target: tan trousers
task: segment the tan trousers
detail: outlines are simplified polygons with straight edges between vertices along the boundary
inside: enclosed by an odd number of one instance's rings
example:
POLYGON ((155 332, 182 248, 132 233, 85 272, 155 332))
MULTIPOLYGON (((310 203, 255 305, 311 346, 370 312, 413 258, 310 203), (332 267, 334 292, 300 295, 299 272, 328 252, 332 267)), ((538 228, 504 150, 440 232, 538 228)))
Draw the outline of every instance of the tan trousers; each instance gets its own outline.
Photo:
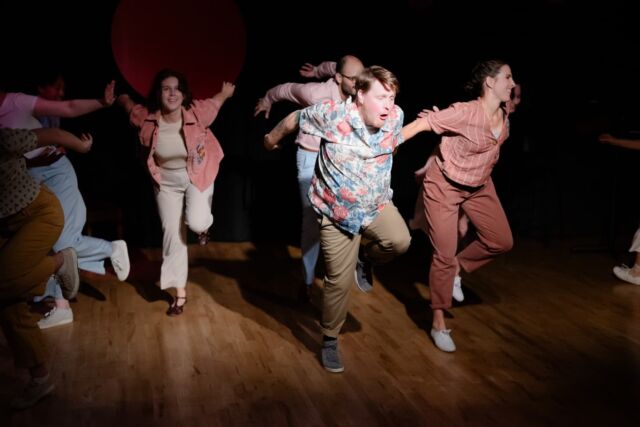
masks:
MULTIPOLYGON (((361 238, 360 234, 352 235, 335 226, 328 218, 322 216, 320 220, 320 242, 325 262, 326 274, 324 280, 324 290, 321 328, 324 335, 336 338, 339 334, 340 330, 346 319, 347 314, 350 289, 355 280, 355 270, 361 238)), ((373 262, 378 264, 387 262, 408 250, 411 239, 409 232, 403 219, 391 201, 369 226, 363 229, 362 236, 371 242, 364 247, 367 258, 373 262)))
POLYGON ((492 260, 496 256, 509 250, 513 245, 512 235, 506 216, 498 198, 491 178, 483 187, 473 188, 456 185, 446 179, 435 161, 428 168, 423 184, 423 192, 425 211, 428 224, 428 235, 434 250, 429 275, 429 281, 432 309, 450 308, 451 304, 454 277, 457 263, 467 272, 471 272, 492 260), (464 211, 476 229, 477 238, 459 253, 457 253, 458 238, 458 219, 460 208, 464 211))
POLYGON ((39 194, 31 204, 14 215, 0 219, 0 325, 14 355, 16 366, 20 368, 31 368, 46 361, 46 350, 37 321, 39 317, 31 314, 26 302, 32 294, 39 295, 44 292, 46 281, 55 271, 54 259, 48 255, 63 229, 64 221, 62 208, 58 200, 50 190, 43 185, 39 194))

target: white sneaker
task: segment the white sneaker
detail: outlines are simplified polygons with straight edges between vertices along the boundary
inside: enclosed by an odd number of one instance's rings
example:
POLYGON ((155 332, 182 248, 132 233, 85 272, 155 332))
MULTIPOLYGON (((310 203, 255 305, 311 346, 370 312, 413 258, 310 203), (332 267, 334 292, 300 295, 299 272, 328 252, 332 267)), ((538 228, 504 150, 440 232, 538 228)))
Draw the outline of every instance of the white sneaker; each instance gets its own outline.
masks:
POLYGON ((451 329, 445 329, 441 330, 431 329, 431 335, 437 348, 445 352, 453 352, 457 349, 450 335, 451 329))
POLYGON ((125 281, 129 275, 130 269, 130 263, 126 241, 122 240, 117 240, 112 242, 112 254, 110 258, 112 265, 117 276, 120 281, 125 281))
POLYGON ((73 313, 71 308, 65 309, 54 307, 40 320, 37 322, 39 329, 45 329, 57 326, 68 324, 73 322, 73 313))
POLYGON ((459 276, 455 276, 453 285, 453 289, 452 296, 455 301, 460 302, 464 301, 464 296, 463 292, 461 288, 461 277, 459 276))
POLYGON ((640 285, 640 276, 635 276, 631 274, 631 269, 625 265, 620 266, 613 267, 613 272, 615 276, 622 280, 636 285, 640 285))

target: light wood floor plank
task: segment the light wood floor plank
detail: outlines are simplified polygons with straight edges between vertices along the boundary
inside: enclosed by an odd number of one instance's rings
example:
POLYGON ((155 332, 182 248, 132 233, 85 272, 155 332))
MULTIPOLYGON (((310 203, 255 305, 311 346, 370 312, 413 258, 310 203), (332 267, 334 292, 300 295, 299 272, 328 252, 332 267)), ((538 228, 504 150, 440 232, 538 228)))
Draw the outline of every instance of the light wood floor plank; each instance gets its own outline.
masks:
POLYGON ((429 290, 427 284, 428 251, 419 245, 389 265, 376 267, 374 291, 366 296, 353 287, 350 314, 339 342, 346 371, 335 375, 323 370, 318 355, 321 343, 318 326, 321 280, 314 285, 314 306, 295 303, 299 274, 299 249, 274 244, 220 243, 190 247, 189 299, 182 316, 167 318, 167 296, 156 287, 160 255, 158 248, 133 252, 132 277, 122 284, 112 276, 82 275, 86 283, 73 307, 75 323, 44 331, 51 353, 52 373, 58 389, 30 411, 11 413, 6 404, 25 378, 14 370, 4 337, 0 340, 0 414, 1 425, 122 425, 320 426, 595 425, 640 425, 640 292, 640 287, 619 282, 611 275, 612 257, 601 254, 571 254, 569 243, 558 242, 549 247, 527 240, 518 242, 513 251, 471 275, 462 276, 466 302, 449 309, 447 321, 459 350, 453 354, 442 353, 430 342, 429 290))

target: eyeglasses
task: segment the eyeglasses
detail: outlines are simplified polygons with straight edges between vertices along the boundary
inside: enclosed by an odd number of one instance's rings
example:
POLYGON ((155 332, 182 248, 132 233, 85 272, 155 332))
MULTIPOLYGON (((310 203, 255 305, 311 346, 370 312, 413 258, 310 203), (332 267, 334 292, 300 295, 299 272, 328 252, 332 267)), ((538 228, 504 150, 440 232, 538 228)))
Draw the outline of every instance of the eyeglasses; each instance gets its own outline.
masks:
POLYGON ((344 75, 346 74, 341 74, 343 78, 345 78, 352 81, 356 79, 357 75, 350 76, 344 75))

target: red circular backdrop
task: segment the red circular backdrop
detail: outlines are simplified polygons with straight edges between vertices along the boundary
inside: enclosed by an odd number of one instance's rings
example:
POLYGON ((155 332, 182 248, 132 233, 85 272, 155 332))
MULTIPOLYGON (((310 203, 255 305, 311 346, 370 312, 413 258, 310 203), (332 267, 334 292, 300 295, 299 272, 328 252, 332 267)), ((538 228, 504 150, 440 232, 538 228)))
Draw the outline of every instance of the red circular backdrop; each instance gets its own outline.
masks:
POLYGON ((195 98, 205 98, 217 94, 223 81, 234 82, 240 73, 245 58, 246 38, 244 23, 239 11, 233 0, 183 0, 178 2, 163 0, 121 0, 113 18, 111 40, 115 61, 125 79, 141 96, 146 96, 155 74, 163 68, 172 68, 185 74, 195 98))

